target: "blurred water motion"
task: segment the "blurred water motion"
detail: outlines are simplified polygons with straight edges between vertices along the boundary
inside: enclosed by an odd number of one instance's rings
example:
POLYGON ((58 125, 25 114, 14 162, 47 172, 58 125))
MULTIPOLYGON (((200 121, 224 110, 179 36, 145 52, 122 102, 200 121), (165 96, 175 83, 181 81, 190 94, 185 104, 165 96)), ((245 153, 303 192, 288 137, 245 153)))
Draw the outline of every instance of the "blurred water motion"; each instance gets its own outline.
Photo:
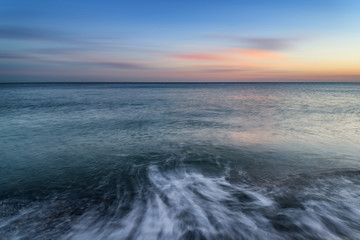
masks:
POLYGON ((6 239, 360 239, 360 84, 294 84, 268 84, 6 84, 0 85, 0 235, 6 239))

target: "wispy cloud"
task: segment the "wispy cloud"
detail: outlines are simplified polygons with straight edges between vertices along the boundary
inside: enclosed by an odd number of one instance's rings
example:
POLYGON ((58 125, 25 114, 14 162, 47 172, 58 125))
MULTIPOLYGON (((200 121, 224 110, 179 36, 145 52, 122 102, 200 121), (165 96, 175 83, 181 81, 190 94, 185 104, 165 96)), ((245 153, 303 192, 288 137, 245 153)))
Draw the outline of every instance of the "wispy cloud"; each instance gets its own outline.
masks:
POLYGON ((273 51, 264 50, 252 49, 240 49, 239 48, 238 53, 249 56, 257 58, 266 59, 277 59, 286 58, 286 56, 273 51))
POLYGON ((51 48, 46 48, 32 49, 28 50, 32 53, 38 54, 55 55, 65 55, 82 52, 89 52, 94 49, 87 47, 78 47, 64 48, 55 47, 51 48))
POLYGON ((257 49, 272 50, 285 50, 294 47, 295 43, 299 41, 301 39, 291 38, 269 38, 263 37, 265 38, 244 37, 239 37, 234 40, 237 40, 238 42, 246 47, 257 49))
POLYGON ((236 72, 243 72, 248 71, 247 69, 237 68, 238 69, 228 68, 204 68, 202 69, 197 69, 196 71, 200 72, 217 73, 236 72))
POLYGON ((89 64, 99 66, 107 67, 111 68, 124 69, 144 69, 149 67, 144 65, 145 64, 140 64, 136 63, 128 62, 103 61, 97 61, 95 62, 80 62, 83 64, 89 64))
POLYGON ((187 71, 198 72, 218 73, 225 72, 223 73, 230 72, 250 72, 263 70, 263 67, 262 67, 258 65, 250 64, 246 63, 233 65, 225 63, 221 63, 223 64, 207 64, 191 65, 178 67, 177 70, 187 71))
POLYGON ((8 60, 14 60, 33 62, 48 64, 49 63, 56 64, 79 65, 87 66, 85 65, 94 66, 111 68, 122 69, 142 69, 149 68, 146 64, 142 64, 138 63, 124 61, 104 60, 91 60, 87 61, 81 60, 59 60, 46 58, 35 56, 23 54, 7 53, 1 53, 0 51, 0 61, 1 59, 8 60))
POLYGON ((249 48, 267 50, 279 51, 280 50, 287 50, 295 47, 300 42, 307 39, 303 37, 262 37, 242 36, 226 34, 211 34, 205 36, 208 38, 226 40, 230 42, 234 45, 241 48, 249 48))
POLYGON ((204 61, 217 61, 226 60, 229 58, 227 57, 220 53, 221 54, 205 53, 193 53, 191 54, 185 54, 175 55, 174 58, 177 59, 188 60, 192 60, 199 61, 197 60, 204 61))
POLYGON ((48 30, 33 28, 20 27, 4 26, 0 26, 0 39, 5 39, 26 40, 47 41, 69 41, 74 39, 72 38, 71 38, 66 34, 48 30))
POLYGON ((257 49, 245 48, 234 48, 230 49, 226 49, 220 52, 213 52, 215 53, 210 52, 182 54, 178 55, 174 55, 172 59, 179 60, 191 61, 208 62, 214 61, 215 62, 227 62, 237 60, 244 57, 252 57, 253 59, 270 60, 274 60, 279 59, 286 58, 286 56, 275 51, 257 49))
POLYGON ((36 58, 33 58, 35 57, 20 54, 8 53, 5 52, 5 53, 0 52, 0 61, 1 59, 10 60, 36 60, 36 58))

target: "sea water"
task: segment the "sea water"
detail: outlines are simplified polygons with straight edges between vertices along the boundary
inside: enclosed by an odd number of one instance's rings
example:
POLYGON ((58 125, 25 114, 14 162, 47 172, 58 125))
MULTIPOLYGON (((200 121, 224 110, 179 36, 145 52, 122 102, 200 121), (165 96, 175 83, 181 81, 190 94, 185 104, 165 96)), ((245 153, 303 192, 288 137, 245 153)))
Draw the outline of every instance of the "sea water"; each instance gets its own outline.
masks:
POLYGON ((325 83, 189 84, 0 84, 0 239, 71 239, 75 240, 108 239, 340 239, 360 239, 360 83, 325 83))

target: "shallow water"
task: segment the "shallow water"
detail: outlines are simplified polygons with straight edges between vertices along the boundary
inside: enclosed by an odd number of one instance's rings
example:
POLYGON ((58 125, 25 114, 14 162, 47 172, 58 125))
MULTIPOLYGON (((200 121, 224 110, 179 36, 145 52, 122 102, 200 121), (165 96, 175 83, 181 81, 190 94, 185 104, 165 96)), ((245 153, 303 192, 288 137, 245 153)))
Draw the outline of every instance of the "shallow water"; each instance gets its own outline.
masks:
POLYGON ((0 84, 0 239, 360 239, 360 84, 304 84, 268 84, 0 84))

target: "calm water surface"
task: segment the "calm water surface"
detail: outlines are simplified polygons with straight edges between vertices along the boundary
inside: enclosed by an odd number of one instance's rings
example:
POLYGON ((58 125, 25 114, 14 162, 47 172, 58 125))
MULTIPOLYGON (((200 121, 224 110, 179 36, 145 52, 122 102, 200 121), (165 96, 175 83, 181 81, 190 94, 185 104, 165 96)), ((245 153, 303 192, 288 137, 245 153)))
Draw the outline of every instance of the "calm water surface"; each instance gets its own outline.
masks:
POLYGON ((272 84, 0 84, 0 239, 217 239, 360 239, 360 84, 272 84))

